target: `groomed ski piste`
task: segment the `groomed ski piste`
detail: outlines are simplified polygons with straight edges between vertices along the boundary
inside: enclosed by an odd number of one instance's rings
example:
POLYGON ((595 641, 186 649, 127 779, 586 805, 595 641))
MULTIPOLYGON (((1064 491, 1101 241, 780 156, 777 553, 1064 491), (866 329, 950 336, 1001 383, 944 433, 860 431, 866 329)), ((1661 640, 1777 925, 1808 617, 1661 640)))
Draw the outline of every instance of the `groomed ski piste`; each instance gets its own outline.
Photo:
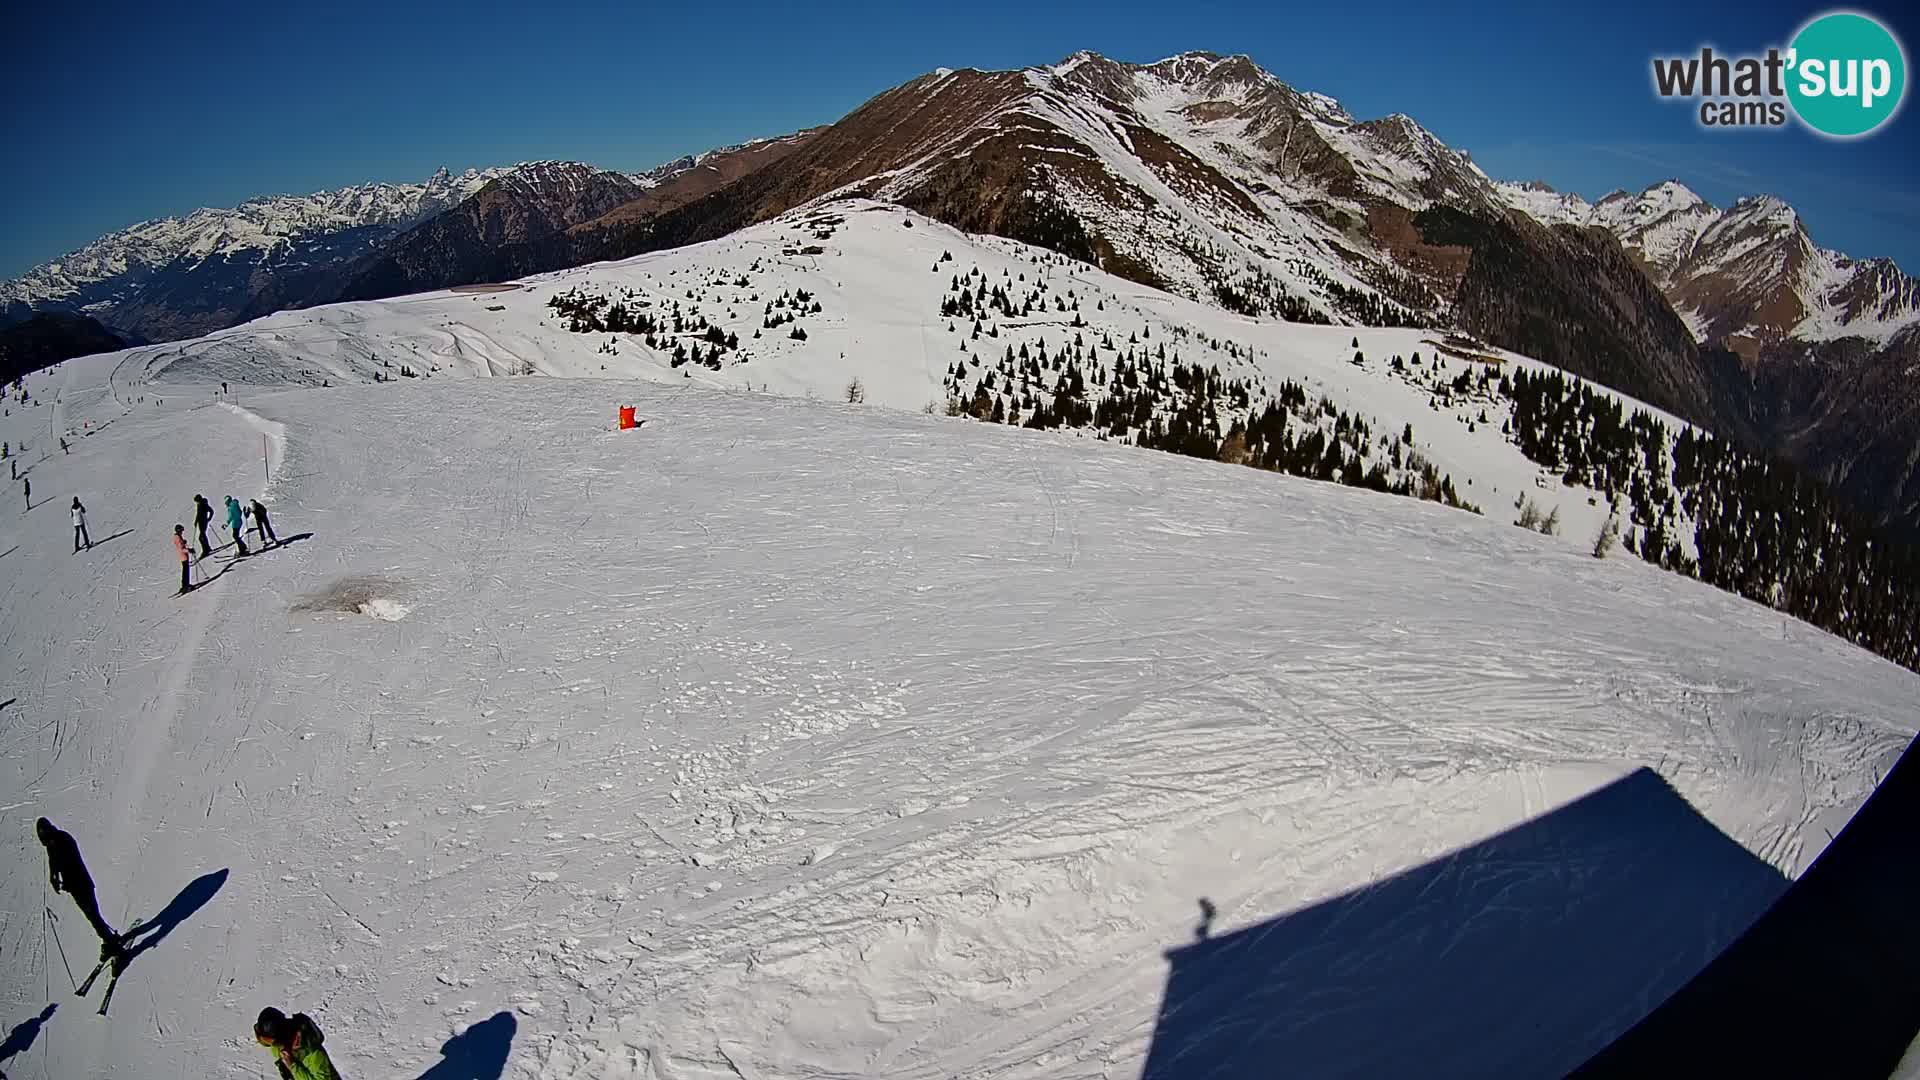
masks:
MULTIPOLYGON (((30 377, 0 427, 34 485, 33 508, 0 501, 1 1026, 47 1018, 0 1063, 9 1077, 271 1075, 249 1026, 262 1005, 311 1013, 344 1075, 447 1078, 1098 1077, 1231 1075, 1233 1047, 1257 1044, 1294 1075, 1557 1075, 1583 1061, 1698 971, 1819 853, 1913 736, 1920 677, 1795 620, 1630 558, 1588 554, 1596 512, 1576 488, 1557 493, 1574 524, 1556 539, 1508 523, 1536 470, 1492 428, 1440 415, 1422 391, 1350 356, 1413 350, 1434 332, 1304 327, 1242 319, 885 208, 855 206, 824 242, 796 215, 708 245, 537 278, 508 293, 443 293, 282 314, 205 339, 80 359, 30 377), (1072 279, 1085 315, 1244 342, 1251 372, 1306 381, 1389 430, 1415 422, 1424 448, 1488 514, 1050 432, 921 413, 959 353, 937 308, 950 276, 968 268, 1072 279), (574 287, 708 293, 758 260, 764 298, 804 287, 823 307, 714 371, 561 327, 547 298, 574 287), (72 992, 98 949, 70 901, 49 895, 32 821, 43 814, 76 835, 115 927, 157 918, 163 928, 123 973, 106 1018, 72 992), (242 560, 210 559, 207 584, 179 598, 168 536, 198 493, 263 499, 285 544, 242 560), (1255 996, 1277 1004, 1257 1032, 1207 1011, 1255 996), (86 503, 95 549, 72 555, 67 504, 86 503), (387 362, 427 376, 366 383, 387 362), (647 423, 613 431, 622 403, 647 423), (868 402, 838 401, 857 375, 868 402)), ((760 327, 763 310, 737 303, 737 327, 760 327)))

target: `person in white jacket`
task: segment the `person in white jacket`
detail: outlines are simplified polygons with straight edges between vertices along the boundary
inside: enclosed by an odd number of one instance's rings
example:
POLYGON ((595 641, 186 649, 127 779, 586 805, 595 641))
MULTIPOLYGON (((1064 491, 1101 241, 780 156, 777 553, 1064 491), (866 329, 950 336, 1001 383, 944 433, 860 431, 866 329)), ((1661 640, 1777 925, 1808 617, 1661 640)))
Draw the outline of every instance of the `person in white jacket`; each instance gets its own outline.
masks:
POLYGON ((83 542, 86 549, 90 550, 92 543, 87 527, 85 517, 86 509, 76 495, 72 503, 71 510, 72 523, 74 528, 74 552, 77 553, 82 550, 83 542))

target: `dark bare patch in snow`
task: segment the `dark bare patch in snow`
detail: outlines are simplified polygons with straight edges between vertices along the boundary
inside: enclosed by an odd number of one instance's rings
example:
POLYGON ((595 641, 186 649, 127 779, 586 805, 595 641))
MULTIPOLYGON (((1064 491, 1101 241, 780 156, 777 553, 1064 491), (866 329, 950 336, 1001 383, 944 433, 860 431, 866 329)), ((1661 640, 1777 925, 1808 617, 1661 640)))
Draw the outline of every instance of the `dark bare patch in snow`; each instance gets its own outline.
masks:
POLYGON ((295 612, 329 612, 361 615, 385 621, 399 621, 409 613, 409 608, 394 599, 400 584, 394 580, 371 575, 354 575, 336 579, 319 589, 302 595, 289 608, 295 612))

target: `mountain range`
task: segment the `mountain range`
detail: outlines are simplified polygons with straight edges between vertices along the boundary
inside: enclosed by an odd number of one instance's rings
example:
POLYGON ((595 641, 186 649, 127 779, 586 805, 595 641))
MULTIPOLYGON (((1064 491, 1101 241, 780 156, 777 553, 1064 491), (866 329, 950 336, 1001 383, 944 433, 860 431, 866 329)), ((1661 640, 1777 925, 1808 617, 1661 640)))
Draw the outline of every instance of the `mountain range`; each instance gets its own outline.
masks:
POLYGON ((501 175, 505 170, 470 170, 455 177, 443 169, 419 184, 366 184, 303 196, 281 195, 251 199, 232 209, 201 209, 187 215, 146 221, 102 237, 76 251, 36 267, 0 287, 0 311, 15 321, 34 311, 65 310, 84 313, 121 332, 148 340, 166 340, 203 334, 273 310, 255 298, 277 278, 292 279, 350 261, 398 235, 411 226, 455 206, 501 175))
POLYGON ((938 70, 882 93, 833 125, 676 161, 641 175, 553 161, 246 204, 133 226, 0 286, 0 305, 13 320, 40 310, 81 311, 123 335, 158 340, 192 336, 282 309, 498 280, 717 238, 819 199, 856 195, 897 203, 959 228, 1036 244, 1138 282, 1254 317, 1364 325, 1457 326, 1498 345, 1537 356, 1813 472, 1877 521, 1909 533, 1920 530, 1920 288, 1888 260, 1857 260, 1816 246, 1792 207, 1763 195, 1717 209, 1675 180, 1591 202, 1541 185, 1498 181, 1404 114, 1360 121, 1329 96, 1292 88, 1245 57, 1190 53, 1143 66, 1082 52, 1056 64, 1014 71, 938 70))

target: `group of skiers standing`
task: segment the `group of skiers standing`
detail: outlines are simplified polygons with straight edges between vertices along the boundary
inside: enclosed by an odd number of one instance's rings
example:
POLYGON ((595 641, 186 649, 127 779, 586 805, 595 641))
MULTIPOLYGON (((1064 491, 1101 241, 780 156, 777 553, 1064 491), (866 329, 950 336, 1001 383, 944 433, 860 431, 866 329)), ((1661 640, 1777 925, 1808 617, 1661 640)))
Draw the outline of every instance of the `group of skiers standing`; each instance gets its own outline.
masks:
MULTIPOLYGON (((46 852, 50 886, 54 892, 68 894, 99 937, 101 966, 111 965, 116 980, 136 950, 129 950, 129 941, 144 931, 138 926, 125 933, 115 931, 100 912, 95 884, 73 837, 42 816, 36 823, 36 834, 46 852)), ((272 1007, 262 1009, 253 1028, 257 1042, 272 1051, 281 1080, 339 1080, 339 1075, 325 1050, 323 1033, 304 1012, 289 1017, 272 1007)), ((55 918, 50 905, 46 912, 49 921, 55 918)))
MULTIPOLYGON (((274 531, 266 507, 256 498, 245 508, 230 494, 224 500, 225 523, 238 557, 246 557, 252 554, 245 541, 246 521, 251 518, 256 539, 263 549, 280 542, 274 531)), ((215 519, 215 511, 204 495, 196 494, 194 518, 201 560, 213 554, 207 531, 215 519)), ((194 587, 191 576, 194 557, 188 544, 184 525, 176 524, 173 537, 173 546, 180 566, 181 578, 180 594, 184 594, 194 587)))

